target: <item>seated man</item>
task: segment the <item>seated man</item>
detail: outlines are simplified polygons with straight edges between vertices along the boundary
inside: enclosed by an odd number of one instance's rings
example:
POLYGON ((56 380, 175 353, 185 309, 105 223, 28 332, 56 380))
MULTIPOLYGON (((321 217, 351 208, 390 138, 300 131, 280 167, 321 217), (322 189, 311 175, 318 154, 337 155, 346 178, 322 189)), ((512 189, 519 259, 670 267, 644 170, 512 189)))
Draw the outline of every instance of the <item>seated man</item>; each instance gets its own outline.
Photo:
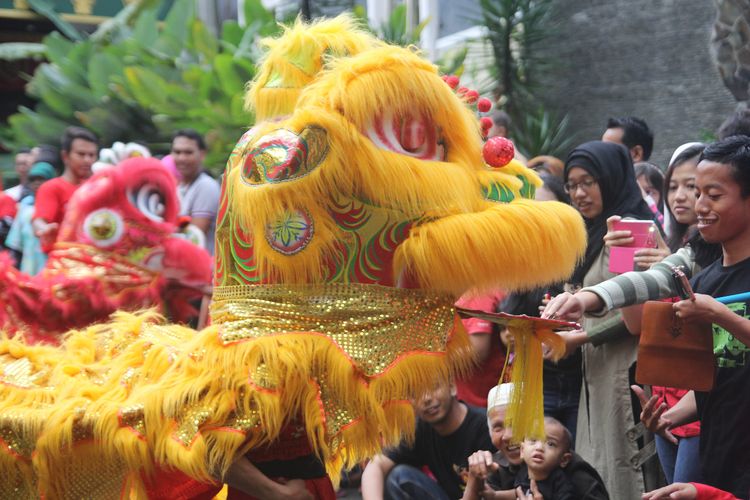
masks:
POLYGON ((453 499, 461 497, 467 469, 467 457, 476 449, 495 450, 487 432, 486 415, 483 410, 466 405, 456 398, 456 387, 452 384, 443 384, 413 402, 418 417, 414 444, 403 443, 397 448, 375 457, 365 468, 362 479, 363 499, 401 499, 412 498, 453 499), (427 476, 421 469, 426 466, 434 476, 435 480, 427 476))
MULTIPOLYGON (((505 424, 505 418, 513 387, 512 383, 505 383, 493 388, 488 395, 488 408, 487 413, 491 439, 493 444, 499 451, 493 455, 490 451, 480 450, 469 457, 469 475, 466 488, 462 500, 492 499, 501 500, 517 500, 516 479, 522 471, 523 463, 520 446, 514 442, 511 428, 505 424)), ((574 498, 582 500, 609 500, 609 496, 601 478, 595 469, 575 453, 571 451, 571 456, 563 469, 575 492, 574 498)))

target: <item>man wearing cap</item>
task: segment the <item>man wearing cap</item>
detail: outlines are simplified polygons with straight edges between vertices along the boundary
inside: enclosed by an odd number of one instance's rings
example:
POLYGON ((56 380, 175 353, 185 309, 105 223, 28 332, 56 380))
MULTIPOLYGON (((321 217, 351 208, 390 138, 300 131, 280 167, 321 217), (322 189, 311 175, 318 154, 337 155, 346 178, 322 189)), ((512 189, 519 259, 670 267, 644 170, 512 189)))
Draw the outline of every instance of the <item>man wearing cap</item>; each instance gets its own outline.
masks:
POLYGON ((387 498, 395 500, 423 498, 440 499, 456 499, 461 497, 468 473, 467 457, 477 450, 494 450, 488 431, 485 410, 467 405, 456 398, 456 389, 453 384, 443 383, 433 391, 412 402, 418 417, 414 442, 410 445, 404 442, 397 447, 375 457, 366 467, 362 479, 362 491, 364 500, 387 498), (434 480, 422 471, 426 466, 434 477, 434 480))
MULTIPOLYGON (((494 454, 486 448, 474 453, 468 458, 469 474, 464 500, 472 500, 476 498, 516 498, 514 482, 523 462, 519 444, 523 437, 513 438, 512 430, 506 423, 506 414, 509 406, 514 384, 507 383, 492 387, 487 397, 487 416, 490 438, 498 452, 494 454)), ((577 498, 584 500, 609 500, 609 496, 602 480, 597 471, 577 454, 573 452, 573 458, 563 469, 573 485, 577 498)))
POLYGON ((45 265, 47 257, 41 248, 39 239, 35 236, 32 224, 32 218, 34 213, 35 195, 42 183, 55 177, 56 173, 54 167, 46 162, 37 162, 28 170, 27 182, 26 186, 30 194, 20 200, 18 207, 18 213, 11 227, 5 242, 7 247, 14 251, 21 271, 30 275, 37 274, 45 265))

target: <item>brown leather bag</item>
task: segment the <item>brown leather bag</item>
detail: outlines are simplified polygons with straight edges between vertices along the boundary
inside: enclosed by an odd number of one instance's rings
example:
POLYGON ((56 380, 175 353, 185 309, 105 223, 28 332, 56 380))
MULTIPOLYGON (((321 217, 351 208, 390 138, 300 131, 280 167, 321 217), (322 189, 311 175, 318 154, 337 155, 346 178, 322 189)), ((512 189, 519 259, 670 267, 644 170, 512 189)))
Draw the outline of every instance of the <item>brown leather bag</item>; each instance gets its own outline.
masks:
POLYGON ((713 339, 710 327, 693 323, 684 323, 674 315, 672 303, 666 302, 649 301, 644 304, 637 362, 636 379, 637 383, 692 390, 707 391, 713 388, 715 373, 715 359, 713 353, 713 339))

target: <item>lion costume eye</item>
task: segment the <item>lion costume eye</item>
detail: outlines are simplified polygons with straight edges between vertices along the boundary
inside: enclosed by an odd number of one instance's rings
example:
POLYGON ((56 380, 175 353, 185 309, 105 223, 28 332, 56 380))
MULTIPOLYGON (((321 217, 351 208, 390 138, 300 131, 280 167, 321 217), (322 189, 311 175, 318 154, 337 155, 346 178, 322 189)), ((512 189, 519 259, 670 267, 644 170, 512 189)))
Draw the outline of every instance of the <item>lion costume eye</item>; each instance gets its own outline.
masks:
POLYGON ((144 184, 135 189, 128 190, 128 198, 132 205, 136 207, 144 216, 156 222, 164 222, 165 206, 165 197, 159 186, 152 184, 144 184))
POLYGON ((121 239, 124 231, 124 222, 122 218, 118 213, 108 209, 100 209, 90 213, 85 219, 83 225, 83 231, 93 244, 99 247, 107 247, 113 245, 121 239))
POLYGON ((389 111, 378 116, 371 124, 365 133, 376 146, 383 149, 424 160, 445 161, 445 148, 438 128, 426 115, 398 117, 389 111))

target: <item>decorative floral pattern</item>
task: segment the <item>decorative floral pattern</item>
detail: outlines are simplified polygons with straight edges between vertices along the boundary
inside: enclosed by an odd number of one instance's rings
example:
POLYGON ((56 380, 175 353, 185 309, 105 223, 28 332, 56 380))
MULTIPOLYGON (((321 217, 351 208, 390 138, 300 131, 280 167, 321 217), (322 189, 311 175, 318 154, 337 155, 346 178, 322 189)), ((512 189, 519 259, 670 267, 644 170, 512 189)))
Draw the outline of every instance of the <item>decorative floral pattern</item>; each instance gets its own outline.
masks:
POLYGON ((266 229, 266 240, 273 249, 285 255, 293 255, 303 250, 311 240, 314 232, 314 227, 312 218, 308 212, 304 210, 296 210, 292 211, 288 211, 274 223, 268 225, 266 229))

